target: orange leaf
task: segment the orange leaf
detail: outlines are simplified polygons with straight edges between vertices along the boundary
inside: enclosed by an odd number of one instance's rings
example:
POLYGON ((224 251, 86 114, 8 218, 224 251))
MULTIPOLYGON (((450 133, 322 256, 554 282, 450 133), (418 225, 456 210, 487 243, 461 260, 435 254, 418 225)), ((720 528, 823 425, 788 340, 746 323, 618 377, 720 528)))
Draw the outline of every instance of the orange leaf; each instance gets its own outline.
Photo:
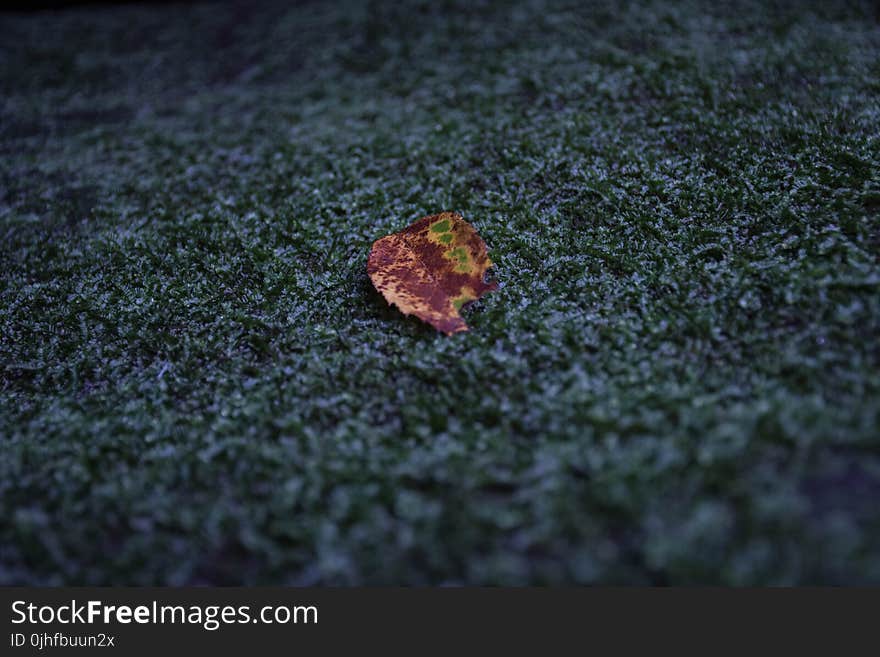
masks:
POLYGON ((485 271, 493 265, 487 254, 486 246, 473 227, 457 213, 444 212, 439 214, 423 217, 400 232, 378 239, 372 246, 367 265, 367 271, 374 285, 390 304, 394 304, 406 315, 412 314, 449 335, 469 329, 458 312, 463 305, 479 298, 486 292, 496 289, 497 283, 484 283, 485 271))

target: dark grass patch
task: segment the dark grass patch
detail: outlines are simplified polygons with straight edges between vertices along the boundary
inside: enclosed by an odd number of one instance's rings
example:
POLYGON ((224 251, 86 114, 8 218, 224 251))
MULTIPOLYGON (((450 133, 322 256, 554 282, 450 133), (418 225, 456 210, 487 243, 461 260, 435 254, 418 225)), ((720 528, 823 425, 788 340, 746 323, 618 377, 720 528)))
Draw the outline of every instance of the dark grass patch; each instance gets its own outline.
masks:
POLYGON ((0 343, 0 581, 7 583, 673 583, 880 583, 880 370, 878 65, 880 30, 870 3, 629 4, 517 3, 187 5, 170 11, 131 5, 0 17, 5 38, 0 45, 0 343), (459 211, 486 239, 501 288, 466 311, 471 333, 449 339, 386 306, 365 275, 371 241, 441 209, 459 211))

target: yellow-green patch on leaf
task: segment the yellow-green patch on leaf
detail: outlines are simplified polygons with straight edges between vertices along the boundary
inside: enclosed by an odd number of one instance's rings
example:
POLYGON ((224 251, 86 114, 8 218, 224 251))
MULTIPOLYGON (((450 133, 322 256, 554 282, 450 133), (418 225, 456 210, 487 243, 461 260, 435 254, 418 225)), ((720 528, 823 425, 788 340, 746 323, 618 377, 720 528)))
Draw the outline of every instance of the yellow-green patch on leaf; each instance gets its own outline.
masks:
POLYGON ((463 305, 479 298, 486 292, 496 289, 497 284, 484 282, 485 273, 492 263, 488 256, 485 244, 474 228, 457 213, 444 212, 439 214, 423 217, 400 232, 378 239, 372 246, 367 265, 367 270, 373 284, 389 303, 395 305, 405 314, 413 314, 448 335, 469 329, 459 313, 463 305))

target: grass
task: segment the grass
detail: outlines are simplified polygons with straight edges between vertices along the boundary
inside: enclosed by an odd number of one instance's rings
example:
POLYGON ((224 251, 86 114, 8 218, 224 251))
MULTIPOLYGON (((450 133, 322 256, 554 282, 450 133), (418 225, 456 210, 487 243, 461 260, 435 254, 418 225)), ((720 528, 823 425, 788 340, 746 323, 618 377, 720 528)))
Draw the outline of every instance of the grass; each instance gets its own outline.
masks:
POLYGON ((28 584, 694 584, 880 584, 880 24, 871 3, 467 2, 362 4, 119 6, 0 16, 0 367, 0 582, 28 584), (462 212, 488 243, 500 288, 466 310, 471 332, 448 338, 386 306, 365 275, 371 241, 442 209, 462 212))

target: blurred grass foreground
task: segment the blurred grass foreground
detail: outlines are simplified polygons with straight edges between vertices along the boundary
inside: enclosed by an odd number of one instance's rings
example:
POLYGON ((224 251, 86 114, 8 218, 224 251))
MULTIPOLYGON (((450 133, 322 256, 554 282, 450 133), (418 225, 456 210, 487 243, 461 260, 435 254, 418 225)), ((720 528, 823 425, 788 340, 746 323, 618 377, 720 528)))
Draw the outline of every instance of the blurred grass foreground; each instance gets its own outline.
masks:
POLYGON ((459 2, 388 3, 206 3, 70 7, 66 10, 0 14, 0 543, 0 582, 7 584, 880 584, 880 24, 872 2, 459 2), (366 279, 365 262, 371 241, 442 209, 460 211, 488 242, 500 288, 466 311, 472 332, 448 338, 388 307, 366 279))

